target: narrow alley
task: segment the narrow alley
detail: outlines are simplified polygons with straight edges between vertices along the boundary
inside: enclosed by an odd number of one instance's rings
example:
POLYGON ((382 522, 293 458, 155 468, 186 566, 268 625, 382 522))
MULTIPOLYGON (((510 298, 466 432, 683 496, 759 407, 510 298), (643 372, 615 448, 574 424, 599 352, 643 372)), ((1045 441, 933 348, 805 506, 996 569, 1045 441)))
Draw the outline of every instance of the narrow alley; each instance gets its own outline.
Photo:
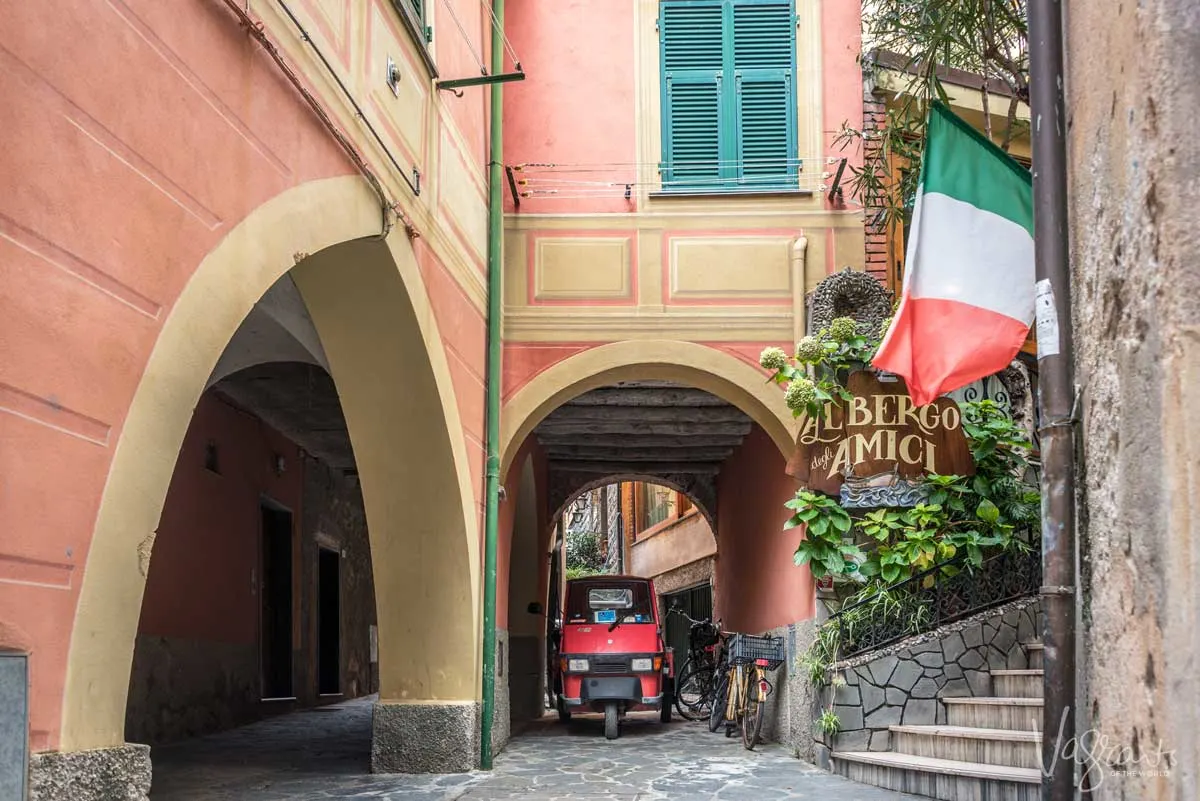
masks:
POLYGON ((600 717, 578 718, 565 728, 548 718, 517 736, 496 759, 495 771, 437 775, 371 775, 369 765, 373 697, 273 718, 227 732, 156 749, 151 800, 160 801, 314 801, 318 799, 368 798, 402 801, 591 799, 595 801, 648 801, 652 799, 731 801, 785 801, 792 799, 837 799, 841 801, 901 801, 909 796, 852 782, 797 760, 780 744, 762 744, 752 753, 742 748, 740 740, 710 733, 700 723, 674 722, 663 731, 655 715, 629 717, 620 740, 605 741, 600 717))

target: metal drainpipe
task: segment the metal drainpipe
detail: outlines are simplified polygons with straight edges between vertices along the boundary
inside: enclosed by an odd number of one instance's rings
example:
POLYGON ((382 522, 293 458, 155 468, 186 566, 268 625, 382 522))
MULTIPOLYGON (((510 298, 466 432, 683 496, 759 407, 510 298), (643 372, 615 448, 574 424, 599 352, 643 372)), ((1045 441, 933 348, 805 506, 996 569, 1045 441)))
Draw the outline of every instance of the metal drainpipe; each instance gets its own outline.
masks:
POLYGON ((1029 20, 1036 274, 1038 281, 1039 412, 1042 455, 1042 497, 1044 648, 1044 698, 1042 756, 1046 771, 1041 796, 1048 801, 1068 801, 1074 797, 1074 760, 1057 753, 1060 731, 1066 739, 1075 735, 1075 463, 1076 391, 1073 372, 1073 347, 1069 266, 1062 16, 1063 0, 1029 0, 1029 20))
MULTIPOLYGON (((492 733, 495 713, 496 660, 496 603, 499 478, 500 400, 502 348, 500 325, 501 321, 503 208, 502 203, 503 162, 502 147, 502 83, 492 83, 490 89, 488 284, 487 374, 486 395, 487 410, 486 499, 485 527, 481 747, 481 769, 490 770, 493 765, 492 733)), ((492 28, 491 75, 503 73, 503 47, 504 0, 493 0, 495 23, 492 28)))

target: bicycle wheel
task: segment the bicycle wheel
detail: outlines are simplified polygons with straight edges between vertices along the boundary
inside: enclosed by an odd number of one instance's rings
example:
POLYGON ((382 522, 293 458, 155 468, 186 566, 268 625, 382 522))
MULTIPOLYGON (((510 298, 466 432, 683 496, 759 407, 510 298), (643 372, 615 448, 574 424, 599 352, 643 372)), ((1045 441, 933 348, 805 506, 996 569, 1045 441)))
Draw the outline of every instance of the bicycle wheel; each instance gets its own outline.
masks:
POLYGON ((675 705, 680 715, 687 720, 698 720, 708 717, 711 701, 711 689, 713 682, 713 672, 711 668, 689 661, 684 666, 676 682, 675 689, 675 705))
POLYGON ((742 739, 744 747, 748 750, 752 750, 758 742, 765 710, 765 699, 762 687, 764 679, 761 669, 756 668, 750 674, 747 681, 747 691, 745 700, 745 712, 741 721, 742 739))
POLYGON ((729 674, 723 674, 718 682, 712 699, 708 725, 710 731, 715 733, 725 720, 725 714, 728 701, 729 685, 729 674))

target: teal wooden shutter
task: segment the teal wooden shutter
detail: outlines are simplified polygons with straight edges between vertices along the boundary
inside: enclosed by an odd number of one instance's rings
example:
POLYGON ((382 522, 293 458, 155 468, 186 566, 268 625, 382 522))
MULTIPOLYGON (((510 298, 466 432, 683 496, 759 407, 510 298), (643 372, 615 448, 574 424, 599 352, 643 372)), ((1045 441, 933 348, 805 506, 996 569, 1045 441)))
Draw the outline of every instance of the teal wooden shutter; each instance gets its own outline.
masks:
POLYGON ((666 189, 710 189, 719 187, 721 177, 728 177, 730 166, 724 163, 723 155, 732 145, 728 121, 728 104, 722 101, 726 82, 724 35, 725 25, 724 0, 680 0, 661 3, 660 38, 662 73, 663 181, 666 189))
POLYGON ((793 0, 733 0, 733 79, 736 115, 736 154, 739 189, 777 189, 797 186, 799 164, 796 154, 795 43, 795 16, 793 0))

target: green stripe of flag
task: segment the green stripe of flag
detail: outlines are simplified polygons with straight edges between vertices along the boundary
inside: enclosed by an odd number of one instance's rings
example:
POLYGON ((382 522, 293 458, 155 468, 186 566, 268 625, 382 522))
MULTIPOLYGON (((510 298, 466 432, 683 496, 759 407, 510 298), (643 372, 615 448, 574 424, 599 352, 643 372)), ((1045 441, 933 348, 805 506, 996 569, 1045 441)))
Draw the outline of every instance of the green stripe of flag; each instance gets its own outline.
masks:
POLYGON ((1033 236, 1033 205, 1030 172, 939 102, 933 102, 927 126, 927 142, 922 166, 921 191, 928 193, 941 193, 1007 219, 1024 228, 1033 236))

